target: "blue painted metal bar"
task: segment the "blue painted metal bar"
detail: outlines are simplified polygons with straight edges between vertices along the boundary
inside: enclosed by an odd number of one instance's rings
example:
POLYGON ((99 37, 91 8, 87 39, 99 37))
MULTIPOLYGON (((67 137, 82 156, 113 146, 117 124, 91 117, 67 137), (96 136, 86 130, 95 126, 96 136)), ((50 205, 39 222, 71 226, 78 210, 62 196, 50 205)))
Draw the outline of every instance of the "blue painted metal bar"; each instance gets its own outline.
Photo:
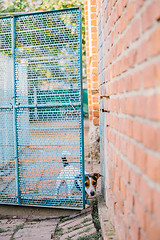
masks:
POLYGON ((7 110, 5 109, 10 110, 12 110, 14 108, 9 106, 4 107, 6 106, 2 107, 4 106, 0 107, 0 110, 7 110))
POLYGON ((36 104, 30 105, 20 105, 20 104, 15 106, 15 108, 18 108, 16 109, 21 108, 39 108, 43 107, 41 108, 48 107, 61 107, 66 106, 64 107, 68 106, 72 106, 70 107, 75 106, 81 106, 81 103, 78 103, 75 102, 71 103, 57 103, 53 104, 55 103, 47 104, 49 103, 45 104, 38 104, 34 105, 36 104))
POLYGON ((84 130, 83 113, 83 92, 82 88, 83 90, 82 75, 82 23, 81 18, 82 18, 81 14, 81 10, 79 11, 80 17, 79 15, 80 25, 80 40, 79 38, 80 50, 79 48, 80 52, 80 75, 81 81, 80 79, 81 85, 81 135, 82 143, 81 141, 82 155, 82 180, 83 186, 82 184, 83 198, 83 208, 85 208, 85 172, 84 155, 84 130))
POLYGON ((13 74, 14 88, 13 105, 13 122, 14 140, 14 144, 15 162, 15 166, 16 184, 16 193, 17 203, 21 204, 20 203, 20 196, 19 181, 19 177, 18 160, 18 151, 17 130, 17 117, 16 104, 16 84, 15 67, 15 40, 16 34, 15 17, 13 17, 12 22, 12 50, 13 68, 13 74))
POLYGON ((56 10, 44 11, 39 11, 27 13, 16 12, 12 13, 13 12, 7 13, 2 13, 1 16, 2 14, 5 15, 10 14, 11 16, 0 17, 0 19, 13 17, 14 16, 19 16, 17 17, 21 16, 19 17, 24 16, 34 15, 41 14, 48 14, 56 12, 60 12, 71 11, 75 11, 81 9, 78 7, 72 7, 74 8, 60 9, 56 10))

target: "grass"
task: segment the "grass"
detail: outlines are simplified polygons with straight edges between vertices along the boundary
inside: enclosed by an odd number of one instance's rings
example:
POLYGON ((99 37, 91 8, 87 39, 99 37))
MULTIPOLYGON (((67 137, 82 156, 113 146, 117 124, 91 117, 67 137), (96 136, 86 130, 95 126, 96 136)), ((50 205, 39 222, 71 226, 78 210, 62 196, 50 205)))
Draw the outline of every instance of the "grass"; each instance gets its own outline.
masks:
POLYGON ((95 199, 91 202, 92 210, 92 217, 94 225, 97 231, 98 234, 101 228, 98 215, 98 203, 97 199, 95 199))
POLYGON ((71 229, 73 230, 71 231, 77 230, 83 227, 81 226, 83 225, 77 225, 71 229))
POLYGON ((87 218, 83 220, 82 223, 83 224, 87 222, 92 221, 92 219, 91 218, 87 218))
POLYGON ((0 228, 0 233, 8 232, 10 230, 5 230, 0 228))
POLYGON ((100 238, 100 234, 98 233, 94 233, 94 234, 89 235, 91 236, 86 236, 80 237, 76 240, 98 240, 100 238))
POLYGON ((58 227, 57 227, 55 231, 55 235, 58 236, 62 236, 63 234, 63 232, 62 228, 58 227))
POLYGON ((25 223, 21 224, 17 226, 16 227, 14 230, 13 234, 10 239, 10 240, 14 240, 14 235, 21 229, 23 229, 25 224, 23 224, 25 223))
POLYGON ((93 228, 89 227, 87 228, 81 232, 79 232, 79 234, 86 233, 84 232, 88 232, 93 228))
POLYGON ((16 228, 14 230, 14 234, 20 230, 21 229, 23 229, 24 225, 25 224, 23 224, 16 226, 16 228))

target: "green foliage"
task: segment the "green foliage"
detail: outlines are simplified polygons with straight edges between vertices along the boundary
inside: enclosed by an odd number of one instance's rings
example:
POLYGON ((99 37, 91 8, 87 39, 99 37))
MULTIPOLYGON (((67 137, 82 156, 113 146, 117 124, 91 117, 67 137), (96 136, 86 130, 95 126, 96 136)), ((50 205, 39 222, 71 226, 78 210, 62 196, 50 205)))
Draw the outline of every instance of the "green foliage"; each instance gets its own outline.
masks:
POLYGON ((2 0, 0 0, 0 12, 3 10, 4 4, 2 0))
MULTIPOLYGON (((44 0, 40 1, 34 0, 14 0, 9 3, 7 8, 3 9, 1 7, 2 3, 1 5, 2 0, 0 0, 0 13, 20 12, 24 12, 43 11, 56 10, 65 8, 80 7, 81 7, 82 11, 82 41, 83 57, 84 59, 85 53, 85 26, 84 11, 83 0, 44 0)), ((8 15, 10 14, 5 14, 8 15)))
POLYGON ((5 13, 14 12, 23 12, 27 11, 28 7, 29 9, 29 4, 27 0, 15 0, 13 1, 9 4, 7 8, 2 11, 3 13, 7 12, 5 13))

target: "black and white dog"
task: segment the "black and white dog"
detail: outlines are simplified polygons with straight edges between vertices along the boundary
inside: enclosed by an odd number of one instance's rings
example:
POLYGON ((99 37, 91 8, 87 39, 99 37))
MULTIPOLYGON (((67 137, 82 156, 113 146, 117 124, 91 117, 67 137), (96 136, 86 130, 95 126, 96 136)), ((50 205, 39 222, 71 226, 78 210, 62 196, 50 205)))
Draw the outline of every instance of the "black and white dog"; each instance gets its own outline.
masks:
MULTIPOLYGON (((77 167, 72 166, 68 163, 67 156, 71 155, 71 153, 64 151, 63 153, 62 151, 62 156, 63 168, 57 178, 56 183, 56 198, 58 197, 60 188, 62 183, 66 183, 67 187, 67 196, 68 198, 72 198, 73 196, 73 192, 72 194, 73 188, 79 189, 77 190, 81 191, 82 187, 81 178, 80 179, 81 174, 80 169, 76 168, 77 167)), ((97 181, 101 175, 102 174, 97 173, 89 174, 85 172, 85 191, 88 197, 89 196, 94 196, 96 192, 97 182, 97 181)))

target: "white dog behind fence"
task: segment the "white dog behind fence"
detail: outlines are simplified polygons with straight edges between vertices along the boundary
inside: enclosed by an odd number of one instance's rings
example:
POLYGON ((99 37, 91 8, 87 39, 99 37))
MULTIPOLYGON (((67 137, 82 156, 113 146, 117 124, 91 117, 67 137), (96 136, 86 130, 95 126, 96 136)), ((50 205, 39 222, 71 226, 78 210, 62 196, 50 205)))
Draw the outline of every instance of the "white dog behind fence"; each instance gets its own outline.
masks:
MULTIPOLYGON (((73 189, 77 189, 78 191, 82 192, 81 172, 80 169, 70 165, 67 158, 68 157, 72 154, 71 153, 63 150, 62 155, 63 168, 57 178, 56 183, 56 194, 55 196, 57 199, 60 194, 60 188, 63 183, 65 183, 67 186, 67 191, 65 196, 70 199, 74 197, 73 194, 73 189)), ((101 175, 102 174, 97 173, 89 174, 85 172, 85 191, 88 196, 94 196, 96 192, 97 181, 101 175)))

